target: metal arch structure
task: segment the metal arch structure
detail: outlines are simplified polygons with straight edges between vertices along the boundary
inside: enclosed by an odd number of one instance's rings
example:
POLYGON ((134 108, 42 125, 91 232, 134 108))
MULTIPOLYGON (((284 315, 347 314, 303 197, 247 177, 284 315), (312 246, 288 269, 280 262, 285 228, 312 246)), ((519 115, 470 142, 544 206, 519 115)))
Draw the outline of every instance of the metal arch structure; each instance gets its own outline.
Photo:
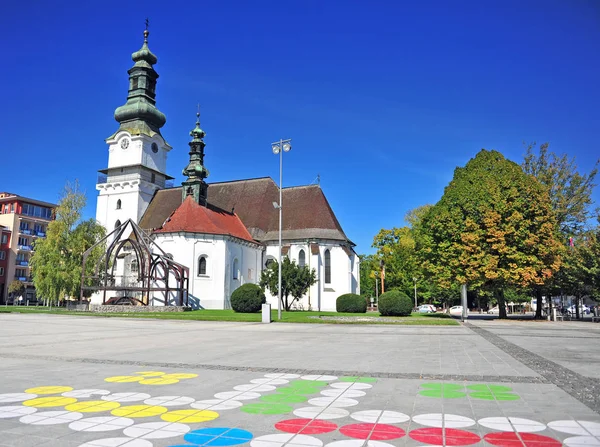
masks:
MULTIPOLYGON (((107 304, 107 292, 114 292, 130 300, 142 305, 149 305, 152 293, 160 293, 164 299, 160 300, 166 306, 171 305, 171 295, 175 295, 175 304, 181 306, 188 306, 189 268, 176 262, 167 254, 130 218, 83 253, 83 259, 80 300, 83 300, 84 291, 102 292, 102 303, 107 304), (99 246, 103 247, 109 242, 103 254, 96 262, 90 274, 85 273, 91 270, 87 265, 91 253, 99 246), (129 271, 125 263, 129 260, 130 267, 135 260, 137 264, 137 271, 129 271), (141 299, 136 297, 141 294, 141 299)), ((157 298, 152 295, 152 303, 157 298)))

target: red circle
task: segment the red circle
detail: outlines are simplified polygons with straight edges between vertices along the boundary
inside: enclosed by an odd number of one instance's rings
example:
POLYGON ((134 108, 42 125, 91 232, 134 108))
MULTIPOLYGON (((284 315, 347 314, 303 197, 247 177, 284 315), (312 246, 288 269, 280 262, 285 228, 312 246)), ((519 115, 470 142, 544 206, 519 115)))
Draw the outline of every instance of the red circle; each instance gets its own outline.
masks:
POLYGON ((410 431, 409 436, 414 440, 428 444, 451 446, 462 446, 474 444, 480 441, 481 439, 477 434, 467 431, 449 428, 423 428, 410 431))
POLYGON ((503 447, 560 447, 562 443, 552 438, 545 436, 531 433, 509 432, 498 432, 494 433, 489 433, 484 436, 484 440, 493 445, 503 447))
POLYGON ((401 438, 406 434, 403 429, 387 424, 359 423, 361 424, 352 424, 341 427, 340 432, 347 436, 358 439, 381 440, 387 440, 401 438))
POLYGON ((303 434, 322 434, 334 431, 338 428, 336 424, 327 421, 321 420, 302 418, 292 419, 281 421, 275 424, 275 428, 288 433, 303 434))

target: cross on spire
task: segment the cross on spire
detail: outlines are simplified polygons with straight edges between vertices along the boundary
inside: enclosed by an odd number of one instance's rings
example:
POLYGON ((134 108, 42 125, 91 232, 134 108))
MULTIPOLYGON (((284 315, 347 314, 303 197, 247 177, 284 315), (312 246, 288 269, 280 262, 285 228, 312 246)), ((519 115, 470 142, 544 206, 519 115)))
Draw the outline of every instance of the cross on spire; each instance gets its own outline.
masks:
POLYGON ((149 20, 147 17, 145 20, 145 29, 148 30, 149 26, 149 20))

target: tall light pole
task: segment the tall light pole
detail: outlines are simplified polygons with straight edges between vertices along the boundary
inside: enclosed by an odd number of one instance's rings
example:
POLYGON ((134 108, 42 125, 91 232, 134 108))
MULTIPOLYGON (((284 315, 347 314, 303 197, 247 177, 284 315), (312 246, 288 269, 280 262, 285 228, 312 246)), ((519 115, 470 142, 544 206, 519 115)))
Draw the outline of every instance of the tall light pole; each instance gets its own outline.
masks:
POLYGON ((415 277, 413 277, 414 285, 414 292, 415 308, 419 307, 418 306, 417 301, 417 278, 415 277))
POLYGON ((272 143, 272 150, 275 155, 279 154, 280 159, 279 168, 280 175, 279 190, 279 204, 273 203, 274 207, 279 208, 279 229, 278 274, 278 320, 281 320, 282 282, 282 159, 283 152, 289 152, 291 149, 291 139, 285 139, 287 140, 280 139, 279 141, 272 143))

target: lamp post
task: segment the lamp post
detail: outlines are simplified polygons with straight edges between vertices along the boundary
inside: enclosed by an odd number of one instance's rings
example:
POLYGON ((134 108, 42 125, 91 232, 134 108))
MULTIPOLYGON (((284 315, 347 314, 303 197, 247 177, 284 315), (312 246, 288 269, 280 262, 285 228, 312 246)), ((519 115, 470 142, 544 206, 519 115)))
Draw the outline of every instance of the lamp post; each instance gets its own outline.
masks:
POLYGON ((418 306, 417 301, 417 278, 415 277, 413 277, 414 285, 414 292, 415 308, 419 307, 418 306))
POLYGON ((285 139, 287 140, 280 139, 279 141, 272 143, 272 150, 275 155, 279 154, 280 161, 279 166, 280 177, 279 188, 279 204, 273 203, 274 207, 279 209, 279 227, 278 276, 278 320, 281 320, 281 308, 282 292, 281 288, 282 284, 282 159, 283 152, 289 152, 291 149, 291 139, 285 139))

